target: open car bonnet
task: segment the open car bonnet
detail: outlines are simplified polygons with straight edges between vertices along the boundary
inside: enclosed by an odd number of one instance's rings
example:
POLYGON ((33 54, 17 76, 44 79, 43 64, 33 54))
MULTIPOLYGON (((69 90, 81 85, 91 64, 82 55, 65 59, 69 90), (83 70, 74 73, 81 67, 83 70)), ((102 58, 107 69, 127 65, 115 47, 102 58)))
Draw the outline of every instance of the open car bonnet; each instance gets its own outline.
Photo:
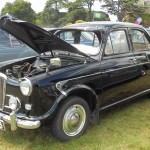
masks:
POLYGON ((54 35, 39 27, 35 25, 25 21, 19 20, 18 19, 13 17, 10 15, 6 15, 0 18, 0 28, 6 31, 18 39, 26 44, 40 54, 45 52, 57 50, 66 51, 72 53, 78 54, 84 56, 88 56, 69 44, 60 39, 54 35))

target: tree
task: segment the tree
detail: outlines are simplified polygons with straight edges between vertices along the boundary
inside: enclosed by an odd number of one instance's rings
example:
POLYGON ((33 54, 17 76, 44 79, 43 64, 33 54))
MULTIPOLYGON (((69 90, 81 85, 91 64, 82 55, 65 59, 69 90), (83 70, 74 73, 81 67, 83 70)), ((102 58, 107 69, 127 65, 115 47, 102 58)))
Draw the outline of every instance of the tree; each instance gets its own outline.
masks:
POLYGON ((43 26, 42 15, 43 17, 43 12, 40 12, 36 14, 36 18, 34 23, 37 25, 42 27, 43 26))
MULTIPOLYGON (((65 1, 59 0, 48 0, 46 3, 45 7, 40 18, 42 21, 43 26, 48 27, 58 27, 63 23, 64 19, 63 19, 66 13, 58 11, 62 8, 63 8, 63 2, 65 1)), ((65 21, 64 25, 66 23, 65 21)))
POLYGON ((83 5, 87 5, 88 8, 87 21, 92 21, 92 7, 95 1, 96 0, 83 0, 83 5))
POLYGON ((142 16, 143 21, 142 22, 143 26, 149 27, 150 25, 150 14, 144 14, 143 18, 142 16))
POLYGON ((23 0, 15 0, 14 3, 11 3, 7 2, 2 10, 2 15, 6 15, 4 14, 9 13, 13 15, 17 18, 22 19, 20 20, 25 20, 29 22, 34 22, 35 18, 35 13, 33 9, 31 7, 31 3, 29 2, 27 2, 23 0))
POLYGON ((144 12, 144 11, 143 7, 139 6, 138 3, 139 0, 104 0, 105 3, 107 3, 102 6, 105 8, 107 8, 108 12, 109 13, 117 16, 119 21, 124 21, 127 15, 128 16, 132 16, 136 18, 137 17, 143 14, 144 12))
POLYGON ((86 20, 87 12, 87 10, 83 7, 83 3, 82 0, 77 0, 74 2, 69 2, 65 4, 65 6, 68 10, 68 12, 65 18, 66 18, 66 21, 69 22, 75 23, 77 20, 86 20))
MULTIPOLYGON (((46 3, 44 10, 42 13, 42 15, 38 15, 38 19, 40 17, 42 21, 43 26, 48 27, 58 27, 63 26, 67 24, 67 22, 70 22, 75 23, 76 20, 85 20, 86 18, 87 12, 85 8, 83 8, 83 5, 82 0, 76 0, 73 2, 69 0, 48 0, 46 3), (66 11, 64 12, 60 12, 61 9, 64 9, 64 7, 66 11)), ((39 19, 36 21, 38 21, 39 19)))
POLYGON ((109 15, 107 13, 100 11, 93 11, 93 20, 96 21, 110 21, 109 15))
POLYGON ((4 15, 8 13, 12 13, 11 12, 13 6, 12 3, 8 2, 7 1, 5 5, 3 9, 2 7, 1 15, 4 15))

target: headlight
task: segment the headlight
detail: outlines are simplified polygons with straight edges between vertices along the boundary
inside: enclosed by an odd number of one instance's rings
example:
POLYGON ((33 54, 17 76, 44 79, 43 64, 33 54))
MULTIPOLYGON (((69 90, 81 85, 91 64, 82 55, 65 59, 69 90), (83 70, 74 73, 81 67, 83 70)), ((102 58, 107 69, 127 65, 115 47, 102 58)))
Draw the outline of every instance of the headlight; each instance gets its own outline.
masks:
POLYGON ((26 78, 22 78, 24 79, 20 79, 20 89, 23 95, 28 96, 30 96, 32 92, 32 84, 30 80, 26 78))

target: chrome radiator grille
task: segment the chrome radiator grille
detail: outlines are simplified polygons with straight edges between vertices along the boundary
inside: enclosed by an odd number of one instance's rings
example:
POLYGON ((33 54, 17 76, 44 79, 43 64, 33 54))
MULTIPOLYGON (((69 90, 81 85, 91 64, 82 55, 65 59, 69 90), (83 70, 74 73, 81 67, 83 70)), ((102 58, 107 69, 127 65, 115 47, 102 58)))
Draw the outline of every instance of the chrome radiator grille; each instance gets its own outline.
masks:
POLYGON ((7 79, 7 76, 4 74, 0 73, 0 110, 3 110, 5 101, 6 85, 7 79))

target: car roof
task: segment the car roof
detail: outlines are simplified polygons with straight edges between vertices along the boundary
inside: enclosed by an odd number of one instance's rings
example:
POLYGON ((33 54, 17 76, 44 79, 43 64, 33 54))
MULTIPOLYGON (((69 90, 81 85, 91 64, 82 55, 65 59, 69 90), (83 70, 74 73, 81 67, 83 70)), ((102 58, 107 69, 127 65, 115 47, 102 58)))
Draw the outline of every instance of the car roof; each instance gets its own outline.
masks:
POLYGON ((124 22, 118 22, 104 21, 95 21, 93 22, 87 22, 75 24, 73 24, 66 26, 65 26, 61 28, 66 28, 64 29, 69 28, 73 29, 78 28, 92 28, 90 27, 95 28, 107 28, 112 27, 110 28, 115 27, 140 27, 140 28, 143 26, 132 23, 124 22))

